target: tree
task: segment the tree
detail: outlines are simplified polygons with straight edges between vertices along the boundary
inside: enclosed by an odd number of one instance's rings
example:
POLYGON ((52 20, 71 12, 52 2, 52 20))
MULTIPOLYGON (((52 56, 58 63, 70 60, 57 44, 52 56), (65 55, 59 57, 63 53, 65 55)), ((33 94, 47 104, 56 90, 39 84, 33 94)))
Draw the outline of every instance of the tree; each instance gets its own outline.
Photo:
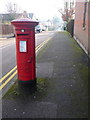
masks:
POLYGON ((20 10, 17 4, 9 2, 6 4, 6 9, 9 17, 10 19, 10 21, 16 18, 17 16, 17 12, 18 14, 20 10))
POLYGON ((22 17, 24 18, 28 18, 27 11, 23 11, 22 17))
POLYGON ((71 20, 74 13, 74 8, 71 8, 70 11, 67 7, 64 11, 61 9, 57 10, 62 14, 62 17, 63 21, 69 22, 71 20))
POLYGON ((56 30, 59 26, 60 26, 61 22, 60 18, 59 18, 55 15, 52 20, 53 26, 56 30))

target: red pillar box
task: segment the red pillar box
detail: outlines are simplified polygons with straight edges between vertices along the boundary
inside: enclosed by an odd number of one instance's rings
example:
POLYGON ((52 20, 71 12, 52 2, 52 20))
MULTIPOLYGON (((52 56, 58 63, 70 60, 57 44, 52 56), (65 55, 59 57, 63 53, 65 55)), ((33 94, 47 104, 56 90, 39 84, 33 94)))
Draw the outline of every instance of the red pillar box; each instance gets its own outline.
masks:
POLYGON ((27 18, 22 18, 24 19, 18 19, 14 20, 11 22, 15 27, 16 44, 16 51, 17 65, 18 77, 19 81, 22 81, 23 83, 27 83, 31 81, 37 82, 36 81, 36 71, 35 67, 36 69, 35 64, 35 26, 38 25, 38 22, 31 21, 31 20, 27 18))

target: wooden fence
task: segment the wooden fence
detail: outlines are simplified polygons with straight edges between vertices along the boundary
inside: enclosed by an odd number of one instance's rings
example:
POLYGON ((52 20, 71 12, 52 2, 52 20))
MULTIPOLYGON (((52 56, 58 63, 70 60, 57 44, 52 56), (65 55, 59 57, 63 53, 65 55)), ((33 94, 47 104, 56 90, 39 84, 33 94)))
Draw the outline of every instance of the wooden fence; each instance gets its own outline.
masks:
POLYGON ((74 20, 71 20, 67 25, 67 30, 71 35, 73 38, 74 30, 74 20))
POLYGON ((3 35, 14 34, 14 29, 12 25, 6 24, 0 24, 0 30, 1 28, 0 33, 0 35, 3 35))

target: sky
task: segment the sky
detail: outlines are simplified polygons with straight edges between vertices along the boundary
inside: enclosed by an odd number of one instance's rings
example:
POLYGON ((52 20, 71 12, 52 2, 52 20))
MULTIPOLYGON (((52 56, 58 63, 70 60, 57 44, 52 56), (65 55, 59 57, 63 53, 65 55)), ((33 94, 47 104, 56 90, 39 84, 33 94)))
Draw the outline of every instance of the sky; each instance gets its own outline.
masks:
POLYGON ((55 16, 59 16, 57 17, 61 18, 61 15, 58 11, 58 9, 63 8, 63 1, 65 0, 0 0, 0 6, 3 6, 1 7, 0 8, 0 13, 7 13, 6 4, 10 2, 13 4, 17 4, 18 7, 20 12, 25 11, 27 11, 29 13, 34 13, 36 16, 37 17, 40 19, 50 19, 55 16))

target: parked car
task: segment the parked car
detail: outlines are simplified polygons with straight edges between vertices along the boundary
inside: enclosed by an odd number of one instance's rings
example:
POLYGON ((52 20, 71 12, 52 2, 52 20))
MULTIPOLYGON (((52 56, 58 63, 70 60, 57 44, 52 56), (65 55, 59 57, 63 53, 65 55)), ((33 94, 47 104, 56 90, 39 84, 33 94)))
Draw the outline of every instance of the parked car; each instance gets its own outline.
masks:
POLYGON ((46 27, 44 26, 43 25, 42 31, 46 31, 46 27))
POLYGON ((37 25, 35 28, 35 32, 37 33, 38 31, 39 33, 42 32, 42 26, 41 25, 37 25))

